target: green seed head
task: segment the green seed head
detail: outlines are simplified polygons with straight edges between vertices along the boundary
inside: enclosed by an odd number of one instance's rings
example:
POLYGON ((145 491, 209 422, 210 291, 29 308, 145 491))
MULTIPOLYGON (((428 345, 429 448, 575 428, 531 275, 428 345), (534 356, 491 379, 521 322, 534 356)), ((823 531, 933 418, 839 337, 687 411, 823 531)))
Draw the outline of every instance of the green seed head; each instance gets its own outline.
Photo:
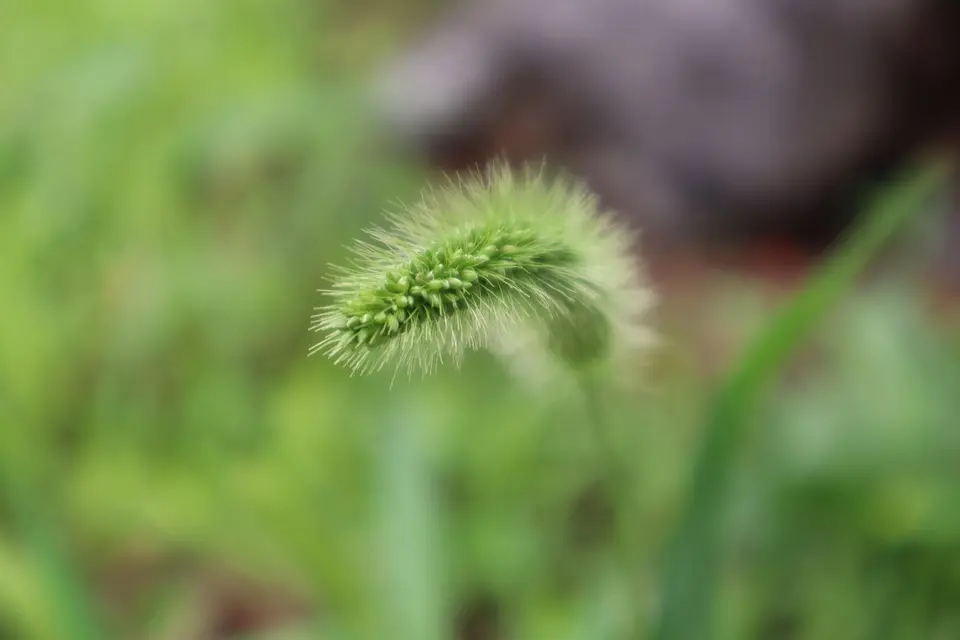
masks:
POLYGON ((641 322, 653 296, 642 284, 629 236, 597 209, 595 198, 577 184, 562 180, 549 180, 530 170, 519 176, 499 164, 485 172, 432 192, 417 206, 401 214, 388 216, 390 228, 370 232, 375 243, 357 243, 355 267, 337 270, 329 304, 318 309, 311 328, 326 335, 310 352, 322 352, 359 373, 377 370, 388 364, 430 372, 444 358, 458 362, 466 351, 483 347, 495 347, 520 335, 541 337, 525 346, 548 351, 570 368, 611 360, 614 354, 645 343, 641 322))

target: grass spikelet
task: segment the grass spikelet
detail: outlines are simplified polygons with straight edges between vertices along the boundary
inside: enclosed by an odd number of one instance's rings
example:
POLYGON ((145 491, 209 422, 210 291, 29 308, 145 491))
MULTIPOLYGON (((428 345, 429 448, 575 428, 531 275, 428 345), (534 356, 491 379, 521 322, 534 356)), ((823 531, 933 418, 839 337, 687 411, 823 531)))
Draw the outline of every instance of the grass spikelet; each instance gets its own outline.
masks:
POLYGON ((391 363, 412 373, 416 368, 428 373, 446 359, 458 364, 468 350, 509 345, 515 355, 531 349, 545 350, 574 367, 607 360, 616 351, 623 353, 648 342, 642 321, 653 295, 643 284, 631 245, 631 236, 598 209, 596 198, 575 181, 546 178, 540 170, 517 173, 497 163, 487 170, 427 192, 419 204, 399 214, 388 215, 388 227, 370 231, 371 241, 355 243, 353 265, 335 269, 330 304, 316 309, 310 329, 327 334, 311 348, 311 354, 321 352, 358 373, 376 371, 391 363))

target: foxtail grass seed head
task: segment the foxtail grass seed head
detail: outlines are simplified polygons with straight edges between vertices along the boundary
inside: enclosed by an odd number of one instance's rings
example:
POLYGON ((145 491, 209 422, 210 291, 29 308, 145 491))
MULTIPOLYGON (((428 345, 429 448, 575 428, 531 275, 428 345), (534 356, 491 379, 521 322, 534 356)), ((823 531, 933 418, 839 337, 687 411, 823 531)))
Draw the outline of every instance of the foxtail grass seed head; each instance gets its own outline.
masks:
POLYGON ((335 269, 329 304, 316 310, 310 329, 326 334, 310 351, 323 353, 356 372, 367 373, 390 365, 429 372, 446 359, 458 364, 467 351, 486 347, 516 357, 549 360, 577 369, 610 362, 650 343, 644 320, 653 299, 635 259, 630 235, 599 210, 594 196, 575 181, 551 179, 532 169, 518 174, 498 163, 487 170, 426 193, 419 205, 388 217, 388 228, 370 231, 372 242, 357 242, 352 267, 335 269))

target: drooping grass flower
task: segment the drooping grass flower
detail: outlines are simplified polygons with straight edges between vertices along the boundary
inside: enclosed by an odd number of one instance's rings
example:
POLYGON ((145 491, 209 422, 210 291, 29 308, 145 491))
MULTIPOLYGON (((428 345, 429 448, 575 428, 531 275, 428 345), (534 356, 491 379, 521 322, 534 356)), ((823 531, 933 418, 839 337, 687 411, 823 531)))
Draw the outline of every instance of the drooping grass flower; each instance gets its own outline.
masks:
POLYGON ((311 348, 362 374, 394 363, 399 369, 431 371, 445 359, 458 363, 467 350, 489 347, 519 355, 554 359, 576 369, 626 356, 648 343, 649 335, 643 323, 653 295, 644 284, 629 234, 599 209, 595 197, 574 181, 548 178, 532 169, 519 174, 498 163, 485 172, 428 192, 418 206, 388 216, 389 228, 370 231, 373 242, 358 242, 354 248, 356 260, 350 268, 336 268, 331 303, 317 310, 310 328, 327 335, 311 348))

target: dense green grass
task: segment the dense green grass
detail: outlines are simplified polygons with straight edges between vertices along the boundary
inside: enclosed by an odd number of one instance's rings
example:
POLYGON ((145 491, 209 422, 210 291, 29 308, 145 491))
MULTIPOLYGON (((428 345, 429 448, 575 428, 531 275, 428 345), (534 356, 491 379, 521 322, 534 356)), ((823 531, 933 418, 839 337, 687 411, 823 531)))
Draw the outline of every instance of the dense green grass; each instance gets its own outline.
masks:
MULTIPOLYGON (((688 345, 669 342, 648 395, 610 400, 611 446, 627 464, 629 491, 614 493, 578 402, 515 384, 493 360, 478 354, 463 370, 389 387, 389 375, 356 379, 305 352, 314 339, 306 329, 328 266, 391 199, 412 199, 425 181, 421 171, 389 157, 373 141, 361 94, 364 73, 390 46, 413 9, 382 1, 361 7, 331 0, 99 1, 33 0, 0 9, 0 466, 0 638, 189 638, 225 637, 614 639, 637 636, 654 624, 661 601, 663 553, 682 518, 712 390, 691 363, 688 345), (267 610, 242 636, 227 612, 267 610)), ((758 403, 724 459, 726 490, 716 496, 713 615, 702 624, 720 638, 952 638, 960 634, 960 513, 956 506, 960 356, 956 337, 935 327, 907 281, 847 293, 812 341, 824 364, 785 377, 763 371, 771 392, 758 403)), ((763 315, 751 290, 733 286, 704 301, 705 316, 717 332, 743 333, 763 315)))

